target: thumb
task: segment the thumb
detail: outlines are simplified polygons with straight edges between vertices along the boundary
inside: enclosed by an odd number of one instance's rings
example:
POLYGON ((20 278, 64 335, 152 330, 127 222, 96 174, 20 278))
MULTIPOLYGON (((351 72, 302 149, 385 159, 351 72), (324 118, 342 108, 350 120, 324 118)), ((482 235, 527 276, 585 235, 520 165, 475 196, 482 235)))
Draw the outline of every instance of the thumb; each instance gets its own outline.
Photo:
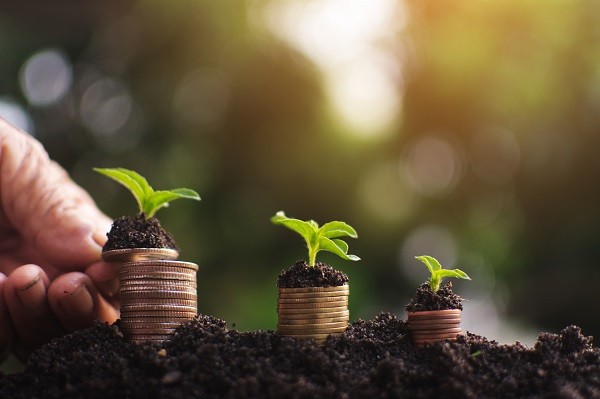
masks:
POLYGON ((46 260, 58 268, 64 270, 82 269, 93 262, 100 259, 101 248, 105 240, 105 234, 110 225, 110 220, 98 210, 90 196, 70 179, 67 173, 57 164, 49 159, 48 155, 39 142, 0 119, 0 198, 3 213, 9 224, 21 234, 22 238, 39 251, 46 260))

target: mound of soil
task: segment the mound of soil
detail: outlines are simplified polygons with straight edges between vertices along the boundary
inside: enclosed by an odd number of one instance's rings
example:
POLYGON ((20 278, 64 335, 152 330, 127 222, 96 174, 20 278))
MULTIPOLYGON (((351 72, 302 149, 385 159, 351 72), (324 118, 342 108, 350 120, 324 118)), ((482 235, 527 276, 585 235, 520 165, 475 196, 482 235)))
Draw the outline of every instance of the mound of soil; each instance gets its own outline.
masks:
POLYGON ((281 272, 277 279, 277 287, 282 288, 326 287, 335 286, 340 286, 348 283, 348 276, 342 272, 337 270, 326 264, 317 261, 313 267, 309 266, 307 262, 303 260, 298 260, 295 264, 281 272))
POLYGON ((111 229, 107 234, 108 239, 103 248, 103 252, 111 250, 131 248, 168 248, 180 251, 170 233, 163 229, 158 219, 154 217, 146 220, 142 213, 134 217, 128 216, 120 217, 113 222, 111 229))
POLYGON ((189 398, 388 398, 393 397, 430 398, 435 397, 492 398, 596 398, 600 397, 600 350, 592 345, 592 339, 583 335, 578 327, 569 326, 558 334, 541 333, 533 349, 519 344, 501 345, 474 334, 466 334, 454 342, 439 342, 419 350, 412 346, 407 333, 406 322, 385 312, 370 321, 353 321, 345 333, 328 339, 322 348, 313 342, 283 337, 272 331, 240 332, 227 328, 225 321, 202 315, 179 328, 171 340, 160 346, 130 344, 121 334, 117 325, 97 324, 93 327, 55 340, 35 352, 30 358, 24 372, 0 378, 0 398, 189 398))
POLYGON ((455 309, 463 310, 462 301, 463 299, 452 291, 452 286, 451 282, 448 282, 436 292, 432 291, 428 283, 422 284, 405 307, 405 310, 410 312, 438 310, 455 309))

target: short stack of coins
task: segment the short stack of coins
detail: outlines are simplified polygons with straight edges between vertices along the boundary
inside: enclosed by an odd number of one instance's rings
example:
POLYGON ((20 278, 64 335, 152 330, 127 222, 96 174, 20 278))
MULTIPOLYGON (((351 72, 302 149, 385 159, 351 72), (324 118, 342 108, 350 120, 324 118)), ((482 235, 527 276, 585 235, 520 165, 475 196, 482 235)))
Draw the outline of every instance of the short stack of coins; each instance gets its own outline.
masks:
POLYGON ((285 288, 279 288, 278 304, 277 308, 278 316, 277 331, 283 336, 305 339, 315 339, 319 344, 323 344, 329 335, 341 333, 347 329, 349 318, 348 302, 349 290, 348 284, 343 286, 327 287, 285 288))
POLYGON ((408 329, 410 333, 413 344, 418 347, 423 347, 427 344, 433 343, 442 340, 449 340, 454 341, 461 332, 460 324, 461 322, 461 310, 457 309, 448 309, 446 310, 425 311, 413 312, 408 312, 408 329))
POLYGON ((149 342, 160 343, 168 339, 181 324, 195 317, 197 313, 197 291, 196 274, 198 267, 195 263, 171 260, 141 260, 123 264, 120 270, 120 294, 121 306, 120 310, 121 326, 123 333, 134 342, 149 342))

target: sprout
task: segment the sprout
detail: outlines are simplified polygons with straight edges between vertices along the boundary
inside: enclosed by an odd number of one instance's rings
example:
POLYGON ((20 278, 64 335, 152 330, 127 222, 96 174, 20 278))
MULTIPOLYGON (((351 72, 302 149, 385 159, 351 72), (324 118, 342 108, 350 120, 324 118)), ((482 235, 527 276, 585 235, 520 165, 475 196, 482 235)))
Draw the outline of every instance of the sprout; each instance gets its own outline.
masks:
POLYGON ((275 224, 282 225, 298 233, 305 239, 308 249, 309 266, 315 266, 317 252, 323 250, 331 252, 346 260, 358 261, 360 258, 354 255, 348 254, 348 243, 338 238, 343 237, 348 237, 357 238, 357 233, 353 228, 344 222, 338 221, 334 221, 324 224, 321 228, 314 220, 304 221, 287 217, 282 210, 270 219, 275 224))
POLYGON ((145 178, 137 173, 133 171, 122 168, 94 168, 94 171, 104 175, 116 181, 126 187, 133 195, 137 202, 140 211, 146 219, 153 217, 157 211, 163 207, 167 207, 169 202, 181 198, 200 200, 199 195, 193 190, 185 188, 181 188, 170 190, 164 190, 154 191, 145 178))
POLYGON ((416 256, 416 258, 425 264, 429 270, 432 276, 428 279, 429 285, 433 292, 437 292, 441 286, 441 282, 444 277, 451 277, 464 279, 471 280, 469 276, 466 273, 459 269, 455 269, 451 270, 447 269, 443 269, 439 262, 434 258, 430 256, 422 255, 424 256, 416 256))

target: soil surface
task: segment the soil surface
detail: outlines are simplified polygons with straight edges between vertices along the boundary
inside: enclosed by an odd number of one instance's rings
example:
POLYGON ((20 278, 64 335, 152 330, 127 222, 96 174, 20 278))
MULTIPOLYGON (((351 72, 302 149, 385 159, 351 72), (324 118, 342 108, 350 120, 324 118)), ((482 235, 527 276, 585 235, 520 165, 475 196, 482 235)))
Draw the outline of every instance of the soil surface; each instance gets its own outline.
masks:
POLYGON ((542 333, 532 349, 519 344, 501 345, 474 334, 466 334, 454 342, 439 342, 419 350, 411 345, 405 321, 383 312, 371 321, 353 321, 345 333, 329 338, 322 348, 310 340, 304 341, 283 337, 272 331, 241 332, 226 328, 226 322, 203 315, 179 328, 172 339, 161 346, 131 344, 120 334, 118 325, 97 324, 91 328, 55 340, 33 353, 23 373, 0 377, 0 398, 316 398, 424 398, 447 397, 476 398, 600 398, 600 349, 592 345, 592 338, 583 335, 577 326, 569 326, 558 334, 542 333))
POLYGON ((277 287, 282 288, 324 287, 335 286, 340 286, 348 283, 348 276, 342 272, 335 269, 330 266, 320 262, 316 262, 314 267, 309 266, 307 262, 303 260, 298 260, 294 265, 282 271, 277 278, 277 287))
POLYGON ((170 233, 163 229, 158 219, 154 217, 146 220, 142 213, 134 217, 128 216, 120 217, 113 222, 111 229, 107 234, 108 240, 104 246, 102 251, 131 248, 168 248, 180 251, 170 233))
POLYGON ((432 291, 428 283, 422 284, 405 307, 406 311, 412 312, 419 311, 441 310, 452 309, 463 309, 462 304, 463 299, 452 291, 452 285, 449 281, 436 292, 432 291))

